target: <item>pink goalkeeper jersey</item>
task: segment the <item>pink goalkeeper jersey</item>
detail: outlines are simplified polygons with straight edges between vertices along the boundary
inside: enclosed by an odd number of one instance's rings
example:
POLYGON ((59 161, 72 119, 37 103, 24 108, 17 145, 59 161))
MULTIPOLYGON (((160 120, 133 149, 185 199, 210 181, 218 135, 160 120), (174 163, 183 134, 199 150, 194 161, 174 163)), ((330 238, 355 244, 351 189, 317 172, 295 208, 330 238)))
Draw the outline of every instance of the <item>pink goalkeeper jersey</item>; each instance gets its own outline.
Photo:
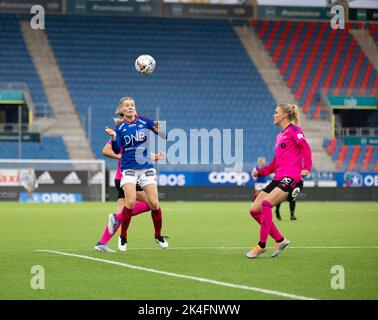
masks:
POLYGON ((280 180, 285 177, 289 177, 298 180, 302 181, 301 170, 305 169, 309 171, 311 170, 311 153, 310 148, 304 150, 302 142, 304 141, 306 146, 308 146, 303 132, 301 128, 293 124, 290 124, 282 131, 277 135, 275 148, 274 169, 275 175, 273 180, 280 180))
MULTIPOLYGON (((122 179, 122 175, 120 166, 121 162, 119 158, 118 160, 117 171, 115 176, 114 179, 115 180, 120 180, 122 179)), ((118 154, 122 155, 123 149, 121 146, 120 153, 118 154)), ((109 144, 111 145, 111 140, 109 140, 108 143, 109 144)))

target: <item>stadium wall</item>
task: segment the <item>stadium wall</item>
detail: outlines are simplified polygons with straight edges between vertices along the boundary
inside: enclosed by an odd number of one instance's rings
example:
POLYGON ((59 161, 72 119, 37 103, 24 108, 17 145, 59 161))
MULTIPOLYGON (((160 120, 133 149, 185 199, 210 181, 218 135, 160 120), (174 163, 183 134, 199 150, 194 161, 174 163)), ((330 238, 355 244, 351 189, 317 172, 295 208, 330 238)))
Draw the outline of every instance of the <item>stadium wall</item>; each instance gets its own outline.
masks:
MULTIPOLYGON (((184 173, 158 172, 159 197, 164 201, 250 201, 254 190, 253 179, 249 178, 249 174, 233 174, 222 172, 188 172, 184 173), (197 174, 202 179, 194 179, 197 174)), ((304 190, 298 197, 298 201, 378 201, 378 173, 338 172, 319 172, 310 176, 310 180, 306 178, 304 190)), ((100 171, 87 172, 71 168, 71 170, 36 170, 38 186, 35 191, 35 201, 42 202, 62 202, 100 201, 101 197, 103 177, 100 171)), ((28 201, 19 171, 15 169, 2 169, 0 173, 0 201, 19 201, 24 202, 28 201)), ((115 201, 117 194, 114 184, 114 171, 106 171, 106 188, 104 198, 108 201, 115 201)))
MULTIPOLYGON (((0 12, 17 13, 30 13, 30 9, 31 5, 43 5, 47 14, 100 15, 150 16, 160 17, 187 18, 246 19, 309 20, 329 20, 331 16, 331 7, 312 7, 274 6, 259 6, 255 4, 234 5, 197 3, 168 3, 161 0, 146 0, 142 2, 129 1, 125 2, 120 2, 92 0, 4 0, 0 2, 0 12)), ((354 8, 349 8, 346 12, 349 21, 363 21, 378 22, 378 9, 354 8)))
MULTIPOLYGON (((159 196, 162 201, 251 201, 251 198, 254 192, 254 189, 250 187, 188 187, 159 187, 159 196)), ((303 192, 299 197, 298 201, 378 201, 378 187, 347 188, 331 187, 332 188, 312 187, 309 188, 304 188, 303 192)), ((116 201, 116 193, 115 189, 108 189, 107 196, 108 201, 116 201)))
MULTIPOLYGON (((162 201, 250 201, 253 193, 255 189, 247 187, 159 187, 159 196, 162 201)), ((299 197, 298 201, 378 201, 378 187, 346 188, 331 188, 311 187, 309 188, 304 188, 303 192, 299 197)), ((45 186, 38 188, 39 198, 43 198, 45 202, 78 202, 91 200, 91 192, 78 186, 61 186, 58 192, 51 192, 51 187, 45 186), (75 198, 70 197, 75 196, 75 198)), ((9 187, 5 189, 0 187, 0 201, 19 201, 21 193, 26 193, 22 187, 9 187)), ((117 194, 114 188, 108 187, 106 194, 107 201, 117 201, 117 194)))

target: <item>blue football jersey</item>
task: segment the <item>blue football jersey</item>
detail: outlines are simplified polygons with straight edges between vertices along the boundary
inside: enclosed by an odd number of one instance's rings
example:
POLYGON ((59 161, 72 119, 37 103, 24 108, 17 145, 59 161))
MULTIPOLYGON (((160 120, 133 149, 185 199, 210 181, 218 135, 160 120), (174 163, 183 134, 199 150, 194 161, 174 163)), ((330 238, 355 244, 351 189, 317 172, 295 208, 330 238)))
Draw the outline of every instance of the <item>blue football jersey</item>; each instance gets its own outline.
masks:
POLYGON ((138 115, 133 122, 127 122, 125 121, 115 127, 116 136, 116 140, 112 142, 112 148, 115 153, 118 154, 122 146, 123 150, 121 158, 121 170, 134 169, 148 169, 153 167, 150 157, 150 153, 148 147, 148 141, 149 131, 153 131, 156 135, 157 133, 154 128, 155 121, 138 115))

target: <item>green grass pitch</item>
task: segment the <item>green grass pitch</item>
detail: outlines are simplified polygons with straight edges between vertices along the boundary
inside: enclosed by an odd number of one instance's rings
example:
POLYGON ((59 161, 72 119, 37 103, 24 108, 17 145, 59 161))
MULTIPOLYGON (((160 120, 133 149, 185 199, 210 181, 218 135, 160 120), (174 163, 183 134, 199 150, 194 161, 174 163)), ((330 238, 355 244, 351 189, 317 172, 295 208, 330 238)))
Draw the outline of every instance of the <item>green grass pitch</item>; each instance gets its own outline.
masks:
MULTIPOLYGON (((271 250, 254 260, 246 259, 245 254, 258 240, 258 227, 248 214, 250 204, 246 202, 163 202, 163 234, 169 236, 170 249, 162 250, 153 242, 153 227, 149 213, 140 215, 132 219, 128 237, 128 251, 124 253, 96 253, 93 248, 104 228, 109 213, 115 210, 115 203, 50 204, 34 204, 4 203, 0 205, 1 244, 0 253, 0 299, 225 299, 229 300, 251 299, 287 299, 282 296, 243 289, 239 287, 227 287, 133 269, 75 257, 35 251, 45 249, 115 261, 130 265, 184 275, 318 299, 378 299, 378 202, 299 202, 296 209, 297 221, 289 221, 288 203, 284 203, 281 209, 284 220, 275 224, 291 242, 289 248, 277 258, 270 258, 271 250), (31 267, 41 265, 45 271, 45 290, 31 289, 31 267), (334 265, 342 266, 345 273, 345 289, 332 290, 331 279, 336 275, 330 272, 334 265)), ((110 246, 116 250, 116 239, 112 239, 110 246)), ((274 243, 269 240, 268 247, 274 243)))

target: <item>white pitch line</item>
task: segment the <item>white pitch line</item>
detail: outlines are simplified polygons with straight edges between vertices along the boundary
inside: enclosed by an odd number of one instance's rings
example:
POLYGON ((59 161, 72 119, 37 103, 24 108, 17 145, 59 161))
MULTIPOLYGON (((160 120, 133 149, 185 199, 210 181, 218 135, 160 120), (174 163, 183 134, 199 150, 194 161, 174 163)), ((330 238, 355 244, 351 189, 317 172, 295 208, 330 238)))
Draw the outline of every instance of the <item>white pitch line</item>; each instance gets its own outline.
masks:
MULTIPOLYGON (((370 246, 372 247, 366 246, 367 247, 361 246, 297 246, 299 247, 288 246, 285 250, 292 249, 349 249, 378 249, 378 246, 370 246)), ((167 250, 171 251, 172 250, 230 250, 249 249, 251 246, 245 246, 225 247, 221 246, 217 247, 205 247, 207 246, 201 247, 202 246, 194 247, 171 247, 167 250)), ((135 248, 129 246, 127 250, 154 250, 158 251, 161 248, 153 247, 133 247, 135 248)), ((53 250, 78 251, 94 251, 93 249, 85 248, 79 249, 81 248, 63 248, 61 249, 55 249, 53 250)), ((268 249, 273 249, 272 247, 268 247, 268 249)))
POLYGON ((365 246, 309 246, 307 247, 288 247, 285 249, 378 249, 378 247, 376 246, 370 246, 372 247, 367 246, 363 247, 365 246))
MULTIPOLYGON (((248 246, 238 246, 236 247, 169 247, 169 250, 226 250, 249 249, 252 247, 248 246)), ((309 247, 291 247, 289 246, 285 249, 340 249, 378 249, 378 247, 364 247, 352 246, 348 247, 328 246, 323 246, 315 247, 317 246, 309 247)), ((132 248, 133 247, 127 249, 130 250, 159 250, 159 248, 143 247, 138 247, 132 248)), ((273 247, 266 247, 269 249, 273 249, 273 247)))
POLYGON ((35 250, 39 252, 43 252, 52 253, 60 255, 74 257, 83 259, 115 265, 141 271, 163 275, 178 278, 186 279, 204 283, 207 283, 215 285, 237 289, 252 291, 272 295, 293 299, 302 300, 318 300, 313 298, 292 294, 271 290, 264 289, 255 287, 251 287, 243 285, 238 285, 230 283, 204 278, 186 275, 171 272, 167 272, 155 269, 147 268, 133 265, 110 260, 103 259, 87 256, 69 253, 57 251, 47 250, 35 250))

